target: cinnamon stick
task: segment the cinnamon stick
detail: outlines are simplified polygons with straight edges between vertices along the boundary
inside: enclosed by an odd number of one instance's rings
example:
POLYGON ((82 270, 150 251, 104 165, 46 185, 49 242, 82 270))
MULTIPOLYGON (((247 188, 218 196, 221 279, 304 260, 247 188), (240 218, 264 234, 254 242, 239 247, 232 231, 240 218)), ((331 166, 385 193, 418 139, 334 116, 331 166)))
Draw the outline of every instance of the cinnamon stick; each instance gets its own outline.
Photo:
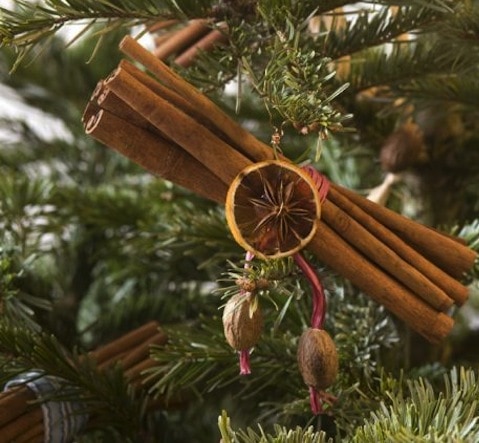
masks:
POLYGON ((320 222, 317 233, 309 244, 309 248, 322 262, 348 279, 357 287, 383 306, 432 343, 438 343, 448 335, 454 324, 453 319, 443 313, 436 310, 413 294, 401 284, 377 267, 373 265, 362 255, 338 235, 328 226, 324 222, 320 222))
MULTIPOLYGON (((143 71, 138 68, 130 62, 126 60, 121 60, 118 67, 124 70, 157 95, 170 103, 183 112, 203 125, 216 135, 221 138, 221 132, 217 132, 217 125, 209 119, 204 113, 202 109, 195 106, 188 100, 173 90, 165 86, 143 71)), ((230 142, 227 138, 223 137, 223 141, 230 142)), ((137 116, 143 118, 138 113, 137 116)))
POLYGON ((162 98, 157 95, 122 68, 118 68, 115 73, 106 81, 106 85, 125 102, 143 116, 168 138, 174 141, 209 169, 224 183, 228 186, 240 171, 251 162, 240 153, 234 150, 228 145, 191 117, 184 113, 162 98), (198 147, 199 144, 205 148, 198 147))
POLYGON ((96 102, 97 99, 103 90, 103 80, 99 80, 94 90, 91 95, 90 99, 83 113, 81 121, 84 123, 88 121, 91 116, 97 112, 99 108, 96 102))
POLYGON ((157 362, 150 358, 147 358, 125 372, 125 377, 134 388, 139 388, 145 382, 146 376, 143 372, 158 365, 157 362))
POLYGON ((177 24, 179 21, 176 19, 171 19, 167 20, 161 20, 157 22, 154 23, 148 27, 148 32, 151 33, 157 32, 159 31, 177 24))
POLYGON ((195 192, 199 195, 217 202, 224 203, 227 188, 225 184, 207 170, 204 166, 188 153, 171 142, 146 130, 132 124, 102 109, 100 112, 90 119, 86 126, 86 133, 99 141, 129 158, 150 172, 195 192))
POLYGON ((122 100, 112 91, 107 88, 97 97, 97 103, 100 109, 103 109, 126 121, 131 124, 150 131, 153 132, 157 132, 155 128, 145 119, 122 100))
POLYGON ((99 363, 101 363, 120 353, 125 349, 130 349, 135 346, 140 344, 145 340, 154 335, 158 332, 159 324, 155 321, 151 321, 111 342, 90 353, 90 356, 94 358, 99 363))
POLYGON ((45 431, 43 421, 41 421, 29 426, 25 431, 25 432, 20 435, 15 439, 15 443, 44 443, 44 437, 45 431))
MULTIPOLYGON (((208 129, 187 112, 180 111, 176 103, 170 103, 132 75, 120 69, 108 80, 109 86, 117 95, 151 123, 167 138, 175 141, 178 146, 188 151, 213 176, 219 177, 227 188, 236 174, 252 161, 257 161, 273 158, 274 154, 272 150, 238 125, 198 91, 170 70, 160 61, 130 38, 126 37, 121 44, 122 51, 143 65, 163 83, 188 100, 194 107, 202 109, 202 114, 207 114, 214 125, 208 129), (214 155, 209 155, 195 145, 198 138, 202 138, 205 133, 208 137, 205 150, 210 151, 210 143, 213 147, 214 155), (177 122, 193 134, 193 137, 182 134, 177 139, 179 130, 173 127, 177 122), (230 141, 218 144, 218 138, 230 141)), ((317 256, 327 265, 336 270, 389 309, 413 328, 433 342, 441 340, 450 330, 454 321, 425 303, 393 278, 369 261, 333 231, 325 223, 321 222, 330 241, 325 243, 318 233, 311 243, 317 256), (338 261, 337 253, 338 249, 345 253, 346 257, 338 261), (325 249, 334 250, 333 254, 329 251, 317 251, 319 243, 325 249), (377 277, 377 282, 373 284, 370 280, 371 276, 377 277)), ((333 216, 332 205, 325 204, 323 216, 333 216)))
POLYGON ((189 67, 193 63, 199 52, 203 51, 207 51, 211 49, 215 46, 227 42, 228 38, 224 30, 214 29, 205 36, 200 39, 195 43, 183 52, 174 60, 174 63, 183 67, 189 67))
POLYGON ((167 337, 164 332, 160 332, 148 339, 135 349, 131 352, 121 359, 121 363, 124 370, 127 371, 140 362, 145 359, 149 358, 150 349, 152 345, 164 345, 167 341, 167 337))
POLYGON ((0 428, 4 426, 7 423, 17 418, 25 413, 31 407, 31 403, 36 399, 35 393, 26 386, 22 385, 20 386, 15 386, 0 394, 0 428))
POLYGON ((256 161, 270 159, 274 159, 274 154, 271 148, 260 141, 249 132, 232 119, 208 98, 178 75, 130 36, 126 36, 120 43, 120 50, 125 54, 142 65, 156 77, 160 81, 169 88, 173 90, 186 99, 195 107, 202 110, 202 112, 218 129, 218 133, 223 133, 231 142, 236 149, 251 160, 256 161), (250 156, 250 152, 254 152, 255 157, 250 156))
POLYGON ((375 218, 420 252, 427 258, 447 273, 457 279, 461 279, 466 271, 467 273, 473 266, 476 259, 477 255, 473 250, 462 244, 442 235, 435 231, 390 210, 365 199, 354 192, 348 189, 332 184, 331 187, 347 197, 355 204, 375 218))
POLYGON ((154 56, 155 56, 161 59, 166 59, 171 55, 181 51, 188 47, 207 33, 211 29, 208 25, 208 21, 203 19, 193 19, 185 27, 172 34, 165 42, 153 50, 154 56))
POLYGON ((328 200, 330 200, 358 222, 376 237, 389 247, 402 258, 419 271, 432 282, 446 293, 457 305, 461 305, 468 299, 468 288, 432 263, 405 242, 381 223, 358 206, 353 203, 344 195, 338 192, 336 188, 332 187, 328 194, 328 200))
POLYGON ((332 202, 326 199, 322 205, 324 222, 334 229, 338 234, 348 242, 352 244, 368 258, 372 262, 379 266, 431 306, 436 309, 442 311, 446 311, 452 306, 454 302, 443 290, 439 288, 413 266, 403 259, 385 244, 372 234, 354 219, 332 202))
MULTIPOLYGON (((124 53, 144 66, 166 85, 185 97, 195 106, 205 110, 205 114, 209 115, 212 120, 216 122, 218 131, 223 131, 234 143, 235 147, 252 161, 259 161, 273 158, 273 152, 269 147, 258 140, 247 131, 242 128, 195 88, 172 71, 163 63, 156 58, 133 39, 127 35, 120 44, 120 48, 124 53)), ((448 241, 437 250, 428 253, 429 245, 429 237, 426 241, 422 233, 418 233, 411 242, 405 239, 409 243, 416 248, 434 263, 455 278, 461 278, 464 272, 470 269, 474 262, 476 254, 467 247, 456 249, 453 255, 449 254, 450 247, 454 249, 448 241)), ((370 202, 356 194, 352 193, 355 199, 349 198, 357 205, 369 212, 368 208, 386 211, 385 219, 379 220, 402 237, 401 230, 406 228, 401 226, 402 221, 407 220, 403 217, 370 202), (389 216, 399 218, 399 226, 395 229, 385 223, 389 216), (368 207, 361 206, 361 202, 368 207)), ((438 236, 433 238, 433 243, 442 243, 442 237, 438 236)), ((412 224, 406 230, 413 230, 417 222, 408 221, 412 224)))
POLYGON ((43 420, 43 415, 42 410, 40 406, 37 406, 21 415, 14 420, 5 425, 1 430, 1 437, 3 442, 15 442, 17 437, 21 435, 26 429, 38 422, 43 420))

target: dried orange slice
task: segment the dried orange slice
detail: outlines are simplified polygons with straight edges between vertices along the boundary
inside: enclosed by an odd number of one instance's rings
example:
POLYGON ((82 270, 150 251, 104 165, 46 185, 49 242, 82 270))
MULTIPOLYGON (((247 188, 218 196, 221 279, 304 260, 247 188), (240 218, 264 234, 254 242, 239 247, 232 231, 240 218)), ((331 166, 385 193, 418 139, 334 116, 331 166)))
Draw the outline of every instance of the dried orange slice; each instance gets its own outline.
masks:
POLYGON ((295 165, 282 161, 271 160, 249 165, 234 179, 228 191, 226 201, 226 218, 230 229, 236 241, 244 248, 261 258, 280 258, 296 253, 308 243, 315 233, 320 215, 320 204, 317 190, 313 181, 307 173, 295 165))

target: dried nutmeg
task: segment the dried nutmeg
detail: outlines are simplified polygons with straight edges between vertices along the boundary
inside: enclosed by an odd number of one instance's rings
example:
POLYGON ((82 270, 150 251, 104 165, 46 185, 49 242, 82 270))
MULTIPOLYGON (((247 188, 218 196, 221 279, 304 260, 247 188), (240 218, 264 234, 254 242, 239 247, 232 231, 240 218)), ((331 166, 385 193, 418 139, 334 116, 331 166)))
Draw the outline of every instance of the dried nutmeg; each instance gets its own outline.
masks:
POLYGON ((391 134, 386 140, 381 148, 380 157, 381 165, 384 171, 396 173, 400 172, 425 160, 426 158, 426 149, 424 143, 424 138, 422 132, 416 123, 406 123, 391 134))
POLYGON ((226 339, 232 348, 241 351, 251 348, 257 343, 261 334, 263 326, 263 317, 259 305, 252 306, 253 302, 251 294, 244 292, 240 292, 229 299, 225 306, 223 313, 223 320, 224 332, 226 339))
POLYGON ((299 368, 305 384, 319 391, 328 388, 334 381, 338 372, 338 359, 336 347, 330 335, 323 329, 308 328, 302 335, 299 340, 297 357, 299 368))

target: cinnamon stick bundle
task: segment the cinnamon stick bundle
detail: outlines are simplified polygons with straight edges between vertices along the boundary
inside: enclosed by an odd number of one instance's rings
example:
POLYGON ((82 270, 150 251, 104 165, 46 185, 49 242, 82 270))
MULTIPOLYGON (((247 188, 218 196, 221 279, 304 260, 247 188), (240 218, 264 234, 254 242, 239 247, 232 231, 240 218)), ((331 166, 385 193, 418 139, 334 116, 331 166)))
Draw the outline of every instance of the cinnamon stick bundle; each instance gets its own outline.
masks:
POLYGON ((204 36, 210 31, 208 20, 202 19, 193 19, 183 28, 173 33, 159 45, 155 49, 153 54, 160 59, 165 59, 176 53, 181 52, 189 47, 204 36))
MULTIPOLYGON (((117 364, 121 364, 126 377, 135 389, 140 389, 145 379, 142 370, 154 366, 155 362, 149 357, 151 345, 164 345, 167 340, 166 334, 161 331, 157 322, 150 322, 130 332, 90 353, 89 356, 97 362, 98 368, 104 369, 117 364)), ((0 393, 0 441, 31 442, 43 442, 45 429, 42 410, 34 392, 26 386, 14 386, 5 392, 0 393)), ((161 405, 156 398, 153 403, 157 406, 161 405)))
MULTIPOLYGON (((322 215, 316 235, 308 248, 324 263, 345 277, 430 341, 438 342, 448 334, 453 325, 452 319, 442 312, 447 310, 455 303, 460 305, 467 299, 468 291, 457 279, 473 265, 476 254, 464 245, 380 206, 366 200, 353 192, 332 184, 330 193, 322 207, 322 215)), ((122 62, 117 70, 104 82, 104 86, 136 113, 144 130, 171 143, 172 154, 191 163, 193 169, 203 177, 222 182, 215 193, 202 180, 193 184, 185 184, 185 172, 177 168, 174 181, 201 195, 205 195, 223 204, 228 187, 235 176, 251 163, 274 158, 274 151, 240 126, 203 95, 130 37, 126 37, 120 44, 120 49, 131 58, 145 67, 155 78, 145 74, 127 62, 122 62)), ((146 168, 157 172, 161 170, 162 154, 152 145, 137 153, 123 152, 135 161, 138 155, 146 168)), ((86 131, 94 136, 95 125, 87 124, 86 131)), ((104 143, 110 145, 115 143, 103 137, 104 143)), ((120 107, 110 112, 121 114, 120 107)), ((97 115, 101 121, 104 115, 100 111, 97 115)))
MULTIPOLYGON (((224 44, 228 41, 227 32, 227 28, 225 23, 217 23, 213 29, 212 23, 207 20, 201 19, 194 19, 187 23, 183 28, 170 30, 155 37, 155 47, 152 52, 156 57, 162 60, 174 57, 174 63, 183 67, 187 67, 191 65, 200 51, 207 51, 218 45, 224 44)), ((149 28, 150 33, 163 30, 177 24, 177 22, 166 21, 149 28)))

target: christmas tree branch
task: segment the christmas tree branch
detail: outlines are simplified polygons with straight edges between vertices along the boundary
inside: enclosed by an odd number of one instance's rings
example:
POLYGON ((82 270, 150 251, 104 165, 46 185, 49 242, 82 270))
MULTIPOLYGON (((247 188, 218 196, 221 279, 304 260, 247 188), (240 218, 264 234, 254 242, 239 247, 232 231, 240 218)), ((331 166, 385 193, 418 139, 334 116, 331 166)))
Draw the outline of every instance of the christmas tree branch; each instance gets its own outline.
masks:
POLYGON ((477 441, 479 437, 479 412, 476 399, 479 394, 477 379, 477 374, 471 370, 453 368, 449 374, 444 376, 444 387, 442 392, 437 392, 433 387, 430 382, 421 378, 407 383, 407 394, 401 386, 386 393, 389 400, 384 401, 376 412, 372 413, 366 424, 358 428, 351 441, 357 443, 386 440, 391 441, 399 441, 418 442, 426 440, 439 441, 477 441))
POLYGON ((196 16, 201 17, 210 11, 210 1, 196 2, 186 0, 178 2, 174 1, 166 1, 161 4, 153 3, 148 0, 132 1, 120 0, 113 3, 107 0, 74 2, 61 0, 48 0, 43 4, 22 0, 15 0, 11 8, 1 7, 0 32, 0 45, 8 45, 15 46, 19 52, 16 64, 32 49, 39 44, 44 44, 57 32, 67 24, 77 24, 82 25, 77 35, 71 40, 72 42, 83 35, 90 28, 97 23, 105 24, 101 30, 96 31, 97 36, 106 34, 117 28, 123 27, 127 28, 134 25, 145 24, 154 20, 168 19, 175 18, 185 20, 189 16, 196 16))
POLYGON ((424 30, 432 29, 432 25, 444 19, 446 15, 428 7, 414 6, 399 8, 397 14, 391 14, 390 8, 384 6, 380 11, 366 10, 360 12, 355 21, 347 21, 345 26, 334 28, 316 40, 316 46, 326 55, 334 59, 353 54, 360 51, 389 42, 403 34, 418 29, 424 30))
POLYGON ((278 425, 274 426, 274 434, 268 433, 267 435, 264 430, 259 426, 259 433, 250 427, 245 430, 234 430, 231 425, 231 421, 224 410, 218 420, 218 427, 219 427, 223 443, 256 443, 271 442, 294 443, 333 443, 333 438, 327 438, 327 434, 323 431, 315 432, 312 426, 305 429, 298 427, 294 429, 289 429, 283 426, 278 425))

